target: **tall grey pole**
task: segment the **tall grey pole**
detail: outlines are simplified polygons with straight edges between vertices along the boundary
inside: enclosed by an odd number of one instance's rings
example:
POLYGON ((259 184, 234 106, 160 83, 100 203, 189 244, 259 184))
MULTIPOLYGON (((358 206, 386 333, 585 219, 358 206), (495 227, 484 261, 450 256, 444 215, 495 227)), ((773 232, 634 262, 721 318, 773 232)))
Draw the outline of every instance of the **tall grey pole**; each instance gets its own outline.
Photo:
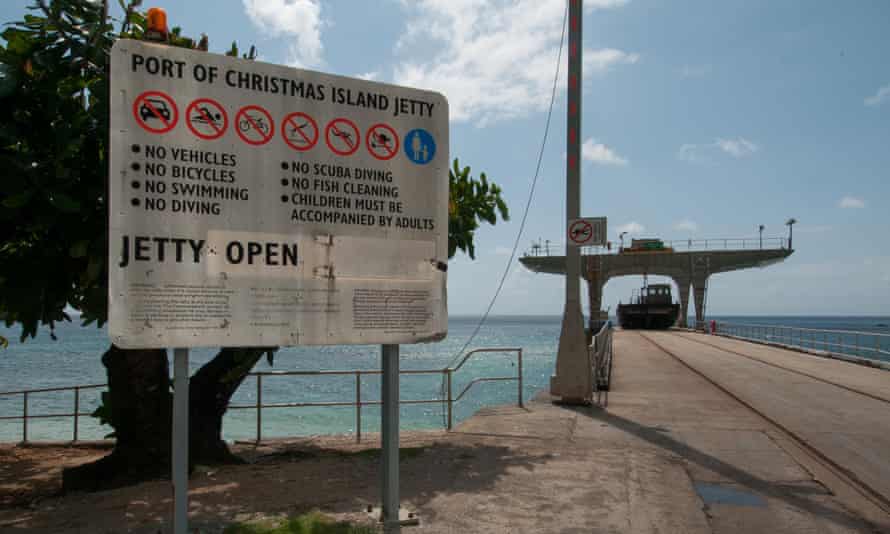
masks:
MULTIPOLYGON (((587 355, 580 299, 580 278, 581 272, 580 247, 569 245, 568 230, 568 221, 580 217, 581 194, 580 179, 582 71, 582 30, 583 0, 569 0, 569 39, 567 125, 566 211, 567 219, 564 228, 564 237, 566 241, 566 295, 562 327, 557 358, 556 375, 551 381, 551 394, 561 397, 562 402, 584 402, 591 396, 590 372, 587 365, 587 355)), ((591 310, 592 315, 599 310, 591 310)))
POLYGON ((382 516, 385 534, 400 533, 399 510, 399 349, 399 345, 382 345, 382 437, 382 516))
POLYGON ((189 349, 185 348, 175 348, 174 353, 174 393, 172 447, 172 477, 174 493, 174 534, 188 534, 188 461, 189 431, 188 427, 189 409, 189 369, 188 365, 189 349))

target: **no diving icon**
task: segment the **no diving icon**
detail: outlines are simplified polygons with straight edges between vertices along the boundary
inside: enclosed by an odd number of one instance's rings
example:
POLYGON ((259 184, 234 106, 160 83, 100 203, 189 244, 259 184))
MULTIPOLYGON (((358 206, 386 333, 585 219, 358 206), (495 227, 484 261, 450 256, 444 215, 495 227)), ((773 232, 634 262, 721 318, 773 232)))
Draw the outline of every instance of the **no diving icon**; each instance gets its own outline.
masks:
POLYGON ((157 134, 163 134, 173 129, 178 120, 178 109, 172 98, 165 93, 158 91, 146 91, 138 96, 133 102, 133 113, 136 121, 146 131, 157 134))
POLYGON ((300 112, 295 112, 286 116, 281 123, 281 133, 286 144, 295 150, 300 151, 305 151, 314 147, 318 140, 319 132, 317 124, 313 118, 307 114, 300 112))
POLYGON ((415 129, 408 132, 405 138, 404 148, 407 156, 414 164, 427 164, 434 158, 436 150, 436 145, 433 136, 427 131, 423 129, 415 129))

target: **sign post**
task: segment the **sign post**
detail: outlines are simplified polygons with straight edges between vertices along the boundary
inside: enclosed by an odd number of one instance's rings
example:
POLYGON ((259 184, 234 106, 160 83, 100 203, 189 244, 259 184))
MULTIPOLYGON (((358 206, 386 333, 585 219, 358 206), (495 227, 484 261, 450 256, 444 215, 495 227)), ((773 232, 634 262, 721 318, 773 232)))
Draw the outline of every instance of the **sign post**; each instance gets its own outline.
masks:
POLYGON ((390 525, 398 522, 398 344, 440 341, 447 334, 448 189, 449 143, 447 99, 438 93, 309 71, 138 41, 118 39, 111 51, 109 186, 109 336, 121 348, 175 348, 174 355, 173 469, 175 533, 187 532, 188 412, 188 350, 192 347, 237 347, 356 344, 382 344, 384 375, 384 515, 390 525))
POLYGON ((188 477, 189 455, 189 348, 178 348, 174 351, 174 393, 172 445, 172 477, 174 492, 174 530, 176 534, 188 532, 188 477))
MULTIPOLYGON (((558 349, 555 375, 551 377, 550 388, 552 394, 567 403, 584 403, 590 397, 591 391, 587 361, 580 296, 580 249, 576 246, 566 246, 566 293, 563 317, 558 349)), ((580 218, 581 186, 580 182, 582 73, 582 34, 583 0, 569 0, 569 27, 568 38, 569 50, 568 73, 567 126, 566 206, 567 222, 580 218)))
POLYGON ((399 345, 382 345, 381 349, 382 363, 382 428, 382 518, 385 534, 400 533, 399 500, 399 350, 399 345))

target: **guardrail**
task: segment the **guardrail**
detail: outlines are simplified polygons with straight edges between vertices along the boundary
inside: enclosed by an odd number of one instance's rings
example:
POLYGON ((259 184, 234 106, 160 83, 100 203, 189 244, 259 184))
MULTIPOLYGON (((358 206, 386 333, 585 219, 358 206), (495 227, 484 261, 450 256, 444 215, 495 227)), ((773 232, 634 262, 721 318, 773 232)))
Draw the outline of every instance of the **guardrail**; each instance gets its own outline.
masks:
POLYGON ((596 335, 594 335, 588 348, 588 363, 591 373, 592 396, 597 404, 608 406, 608 394, 611 384, 613 353, 612 347, 613 331, 611 321, 606 321, 596 335))
MULTIPOLYGON (((765 250, 788 249, 788 238, 776 237, 761 238, 722 238, 671 240, 663 241, 664 246, 675 252, 714 251, 729 250, 765 250)), ((564 255, 564 244, 548 242, 547 246, 533 245, 531 249, 525 252, 523 256, 538 257, 544 257, 554 255, 564 255)), ((611 247, 593 246, 582 247, 581 253, 585 255, 601 255, 625 253, 629 255, 628 247, 622 247, 616 243, 611 243, 611 247)), ((638 251, 632 252, 640 254, 666 253, 660 249, 651 251, 638 251)))
MULTIPOLYGON (((361 381, 363 376, 382 375, 380 370, 349 370, 341 371, 268 371, 251 373, 247 375, 256 379, 256 402, 252 404, 230 404, 228 409, 243 410, 256 410, 256 443, 262 440, 262 417, 264 409, 275 408, 286 408, 351 406, 355 408, 356 426, 356 441, 361 441, 362 406, 382 406, 382 400, 362 400, 361 381), (295 402, 262 404, 263 378, 284 376, 355 376, 355 386, 353 401, 320 402, 295 402)), ((523 381, 522 348, 495 348, 480 348, 469 351, 460 361, 457 366, 440 369, 410 370, 401 370, 400 375, 420 375, 441 374, 445 385, 445 398, 433 399, 400 399, 400 404, 445 404, 447 409, 446 428, 451 431, 453 424, 453 405, 462 399, 474 385, 485 382, 518 381, 518 406, 523 407, 523 381), (457 396, 453 395, 453 376, 472 356, 483 353, 515 353, 517 358, 517 372, 516 376, 478 377, 471 380, 457 396)), ((86 389, 104 388, 107 384, 84 385, 0 392, 0 397, 22 395, 22 414, 15 416, 0 416, 0 421, 22 420, 22 443, 28 443, 28 421, 32 419, 73 417, 73 443, 78 441, 79 417, 90 416, 90 412, 80 412, 80 391, 86 389), (33 414, 29 412, 29 396, 35 393, 57 392, 60 391, 73 391, 74 411, 69 413, 33 414)))
POLYGON ((865 360, 878 363, 880 367, 890 368, 890 334, 845 330, 823 329, 774 325, 735 323, 716 321, 716 333, 740 339, 766 342, 789 347, 821 352, 844 359, 865 360))

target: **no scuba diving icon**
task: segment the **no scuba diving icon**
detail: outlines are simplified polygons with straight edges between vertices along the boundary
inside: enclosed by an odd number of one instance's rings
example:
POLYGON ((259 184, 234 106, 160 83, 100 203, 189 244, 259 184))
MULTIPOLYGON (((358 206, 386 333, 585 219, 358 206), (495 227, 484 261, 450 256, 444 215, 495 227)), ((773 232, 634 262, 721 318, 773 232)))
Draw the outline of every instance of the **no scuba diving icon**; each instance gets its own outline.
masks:
POLYGON ((272 139, 274 132, 274 122, 269 112, 265 109, 259 106, 253 105, 248 105, 240 109, 236 115, 234 127, 239 137, 248 144, 256 146, 266 144, 272 139))
POLYGON ((165 93, 158 91, 145 91, 134 100, 133 107, 133 112, 136 122, 145 130, 151 133, 160 134, 168 132, 174 128, 178 120, 178 109, 173 99, 165 93))
POLYGON ((326 127, 325 133, 327 146, 335 153, 342 156, 347 156, 353 154, 358 150, 360 142, 360 135, 357 125, 348 119, 340 117, 330 121, 326 127))
POLYGON ((193 134, 202 139, 209 140, 217 139, 224 134, 228 126, 228 116, 223 106, 214 100, 207 98, 199 98, 192 102, 186 110, 186 123, 188 128, 193 134))
POLYGON ((404 149, 407 156, 413 163, 422 165, 430 162, 434 158, 436 151, 436 144, 432 135, 427 131, 423 129, 413 129, 405 136, 404 149))

